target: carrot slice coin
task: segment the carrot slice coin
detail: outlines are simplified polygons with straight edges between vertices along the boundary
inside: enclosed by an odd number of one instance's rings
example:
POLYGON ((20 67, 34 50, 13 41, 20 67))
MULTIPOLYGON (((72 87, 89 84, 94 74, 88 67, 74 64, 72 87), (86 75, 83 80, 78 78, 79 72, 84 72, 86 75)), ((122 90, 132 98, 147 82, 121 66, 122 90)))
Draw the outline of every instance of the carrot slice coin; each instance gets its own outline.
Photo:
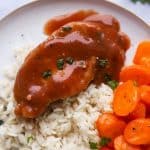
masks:
POLYGON ((96 122, 96 126, 98 130, 100 136, 102 137, 106 137, 112 139, 122 134, 126 125, 126 123, 122 120, 118 118, 118 117, 113 114, 109 113, 104 113, 106 114, 101 115, 96 122))
POLYGON ((139 145, 150 144, 150 119, 146 118, 148 119, 144 118, 139 118, 141 119, 137 119, 132 121, 128 124, 127 125, 124 131, 124 136, 127 142, 134 145, 139 145))
POLYGON ((120 81, 124 81, 123 82, 130 80, 135 80, 139 85, 146 84, 150 84, 150 69, 147 68, 139 65, 131 65, 133 66, 129 66, 122 69, 120 73, 120 81))
POLYGON ((139 102, 136 107, 134 111, 130 114, 128 115, 130 116, 128 116, 130 120, 133 120, 139 118, 145 118, 146 116, 146 108, 145 104, 144 104, 140 102, 139 102))
POLYGON ((140 87, 140 96, 142 101, 146 104, 150 106, 150 86, 146 85, 144 85, 140 87))
POLYGON ((134 60, 133 60, 135 64, 143 65, 149 67, 150 67, 150 41, 144 41, 139 44, 135 55, 134 60))
POLYGON ((126 82, 118 86, 115 91, 114 96, 113 105, 113 109, 116 115, 121 116, 127 116, 132 112, 134 111, 140 99, 139 90, 137 86, 135 85, 134 81, 129 80, 129 81, 126 82))
POLYGON ((138 146, 135 146, 128 143, 126 141, 123 136, 123 135, 116 137, 114 141, 114 146, 115 150, 140 150, 142 149, 138 146))

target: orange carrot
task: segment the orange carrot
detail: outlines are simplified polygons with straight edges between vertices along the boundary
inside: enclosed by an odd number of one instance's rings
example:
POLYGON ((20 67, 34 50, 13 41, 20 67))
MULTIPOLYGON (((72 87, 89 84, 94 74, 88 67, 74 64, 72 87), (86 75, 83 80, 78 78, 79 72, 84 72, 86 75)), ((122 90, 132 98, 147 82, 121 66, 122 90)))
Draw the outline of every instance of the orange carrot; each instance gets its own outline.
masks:
POLYGON ((146 104, 150 106, 150 86, 146 85, 144 85, 140 87, 140 96, 142 101, 146 104))
POLYGON ((146 108, 145 104, 144 104, 140 102, 139 102, 136 107, 134 111, 130 114, 129 114, 128 118, 131 120, 139 118, 145 118, 146 116, 146 108))
POLYGON ((150 84, 150 69, 147 68, 139 65, 131 65, 133 66, 129 66, 122 69, 120 73, 120 81, 124 81, 123 82, 130 80, 135 80, 139 85, 146 84, 150 84))
POLYGON ((96 125, 100 136, 102 137, 106 137, 112 139, 116 137, 117 136, 122 134, 126 125, 126 123, 125 122, 114 115, 110 113, 104 113, 103 115, 99 116, 98 120, 96 121, 96 125))
POLYGON ((134 145, 139 145, 150 144, 150 119, 142 118, 138 118, 140 119, 136 119, 127 124, 127 125, 124 131, 124 136, 127 142, 134 145))
POLYGON ((139 101, 140 96, 139 95, 139 90, 137 86, 135 85, 134 81, 129 80, 129 81, 126 82, 118 86, 115 91, 114 96, 113 105, 113 109, 116 115, 121 116, 126 116, 130 114, 130 113, 134 111, 139 101))
POLYGON ((138 146, 135 146, 128 143, 126 141, 123 136, 123 135, 116 137, 114 141, 114 146, 115 150, 140 150, 142 149, 138 146))
POLYGON ((135 56, 133 61, 134 61, 135 64, 144 65, 142 66, 150 67, 150 41, 144 41, 142 42, 141 42, 138 46, 135 56))

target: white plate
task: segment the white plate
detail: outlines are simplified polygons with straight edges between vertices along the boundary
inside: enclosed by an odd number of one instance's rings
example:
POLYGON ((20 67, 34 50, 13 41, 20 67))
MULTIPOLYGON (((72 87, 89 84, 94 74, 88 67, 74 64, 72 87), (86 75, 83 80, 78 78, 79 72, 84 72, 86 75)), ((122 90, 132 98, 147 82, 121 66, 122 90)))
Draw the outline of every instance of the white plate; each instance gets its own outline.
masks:
POLYGON ((136 47, 138 43, 142 40, 146 39, 150 39, 150 30, 149 26, 140 19, 131 13, 124 9, 116 5, 106 1, 100 0, 63 0, 42 0, 40 1, 35 1, 20 8, 15 11, 0 21, 0 73, 0 77, 2 80, 2 72, 3 68, 7 65, 11 65, 13 61, 13 49, 24 47, 25 45, 29 45, 33 43, 39 44, 38 43, 46 38, 43 34, 43 26, 46 21, 50 18, 54 16, 59 15, 76 10, 81 9, 93 9, 99 12, 113 15, 115 17, 120 21, 121 30, 128 34, 131 40, 131 47, 127 55, 127 61, 128 65, 131 61, 136 47))

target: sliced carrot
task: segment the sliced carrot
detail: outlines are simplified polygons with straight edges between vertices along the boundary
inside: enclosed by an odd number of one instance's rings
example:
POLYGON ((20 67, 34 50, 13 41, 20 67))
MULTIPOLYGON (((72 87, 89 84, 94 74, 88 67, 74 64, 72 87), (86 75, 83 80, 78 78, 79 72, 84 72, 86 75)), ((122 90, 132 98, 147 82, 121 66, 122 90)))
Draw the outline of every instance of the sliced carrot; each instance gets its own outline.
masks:
POLYGON ((116 137, 114 141, 114 146, 115 150, 140 150, 142 149, 138 146, 135 146, 128 143, 126 141, 123 136, 123 135, 116 137))
POLYGON ((133 81, 130 80, 118 86, 115 91, 114 96, 113 105, 113 109, 116 115, 121 116, 126 116, 130 114, 130 113, 134 111, 140 99, 139 93, 139 89, 138 88, 133 81))
POLYGON ((150 84, 150 69, 147 68, 139 65, 131 65, 133 66, 129 66, 122 69, 120 73, 120 81, 124 81, 123 82, 130 80, 135 80, 139 85, 146 84, 150 84))
POLYGON ((106 137, 112 139, 116 137, 117 136, 122 134, 126 125, 126 123, 125 122, 114 115, 110 113, 104 113, 103 115, 99 116, 98 120, 96 121, 96 125, 100 136, 102 137, 106 137))
POLYGON ((150 106, 150 86, 146 85, 144 85, 140 87, 140 92, 141 100, 146 104, 150 106))
POLYGON ((124 131, 124 136, 127 142, 134 145, 139 145, 150 144, 150 119, 143 118, 139 118, 139 119, 134 120, 127 124, 127 125, 124 131))
POLYGON ((135 64, 143 65, 149 67, 150 67, 150 41, 144 41, 139 44, 135 55, 134 60, 133 60, 135 64))
POLYGON ((139 102, 134 110, 131 114, 130 113, 128 117, 129 119, 130 120, 131 120, 139 118, 145 118, 146 116, 146 108, 145 104, 144 104, 140 102, 139 102))

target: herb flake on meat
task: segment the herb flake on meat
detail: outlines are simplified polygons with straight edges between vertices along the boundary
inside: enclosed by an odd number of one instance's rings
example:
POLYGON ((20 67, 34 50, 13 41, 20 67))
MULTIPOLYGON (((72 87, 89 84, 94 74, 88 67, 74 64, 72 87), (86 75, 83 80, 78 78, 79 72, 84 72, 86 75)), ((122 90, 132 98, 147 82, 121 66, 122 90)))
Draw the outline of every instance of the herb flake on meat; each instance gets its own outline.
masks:
POLYGON ((53 73, 49 70, 45 71, 44 71, 42 75, 42 76, 44 79, 48 79, 52 74, 53 73))
POLYGON ((74 60, 72 57, 67 57, 66 59, 66 63, 71 64, 69 65, 73 64, 74 60))
POLYGON ((106 73, 105 73, 103 77, 104 77, 104 80, 106 83, 112 80, 112 76, 110 74, 106 73))
POLYGON ((102 67, 100 68, 105 68, 108 64, 108 60, 106 59, 99 59, 98 62, 98 66, 102 67))
POLYGON ((72 30, 72 27, 68 26, 64 26, 63 28, 62 26, 62 30, 66 32, 68 32, 72 30))
POLYGON ((61 70, 63 69, 64 64, 64 60, 65 59, 61 58, 57 60, 57 64, 56 64, 58 69, 61 70))

